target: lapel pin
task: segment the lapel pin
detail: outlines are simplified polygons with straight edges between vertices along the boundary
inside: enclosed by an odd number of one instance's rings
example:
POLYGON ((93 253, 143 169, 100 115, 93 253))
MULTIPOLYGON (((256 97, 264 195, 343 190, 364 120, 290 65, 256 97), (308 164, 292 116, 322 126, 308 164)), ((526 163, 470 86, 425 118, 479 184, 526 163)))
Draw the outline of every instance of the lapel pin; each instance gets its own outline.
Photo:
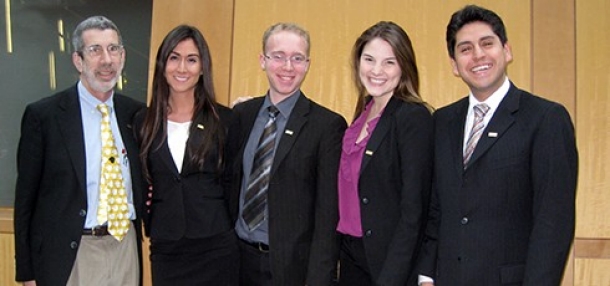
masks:
POLYGON ((294 132, 292 130, 286 129, 284 133, 288 135, 292 136, 294 132))
POLYGON ((203 130, 204 129, 204 125, 200 124, 197 124, 197 128, 201 130, 203 130))
POLYGON ((489 132, 488 135, 488 137, 493 138, 494 138, 498 137, 498 133, 496 132, 489 132))
POLYGON ((367 156, 372 156, 373 155, 373 151, 371 150, 366 150, 365 153, 367 156))

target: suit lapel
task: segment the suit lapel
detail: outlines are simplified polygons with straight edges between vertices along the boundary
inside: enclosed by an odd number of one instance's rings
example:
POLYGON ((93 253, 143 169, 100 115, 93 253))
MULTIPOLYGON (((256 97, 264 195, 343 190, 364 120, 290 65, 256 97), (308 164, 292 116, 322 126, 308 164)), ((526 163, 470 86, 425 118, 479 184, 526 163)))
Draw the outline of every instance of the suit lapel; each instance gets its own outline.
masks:
MULTIPOLYGON (((152 146, 158 146, 157 144, 161 143, 161 145, 159 149, 154 151, 160 160, 166 167, 169 170, 175 175, 179 174, 177 167, 170 152, 167 140, 163 140, 163 142, 159 142, 163 139, 161 138, 161 134, 157 134, 157 135, 153 144, 155 144, 152 146)), ((185 156, 187 155, 185 151, 185 156)), ((184 163, 183 166, 181 167, 184 167, 184 163)))
MULTIPOLYGON (((186 143, 186 149, 184 155, 181 174, 185 176, 199 171, 199 166, 192 164, 189 158, 191 155, 189 150, 197 150, 197 148, 203 144, 203 135, 202 133, 205 127, 203 124, 203 113, 199 113, 194 120, 191 127, 189 129, 189 135, 188 139, 186 143), (189 148, 190 145, 194 148, 189 148)), ((172 158, 170 155, 171 162, 170 163, 177 174, 178 171, 172 158)), ((168 145, 165 143, 163 149, 167 149, 168 154, 170 154, 168 145)), ((210 150, 207 152, 212 152, 215 150, 210 150)))
MULTIPOLYGON (((274 174, 278 167, 291 149, 295 142, 299 136, 301 129, 307 121, 307 116, 310 110, 310 104, 309 99, 306 98, 304 94, 301 94, 295 105, 287 122, 283 134, 278 134, 281 138, 275 152, 271 173, 274 174)), ((302 140, 306 140, 306 138, 302 138, 302 140)))
POLYGON ((468 111, 469 102, 467 97, 462 99, 457 107, 455 114, 454 113, 455 118, 450 121, 451 126, 448 126, 448 132, 450 133, 449 140, 451 140, 452 152, 451 151, 452 156, 453 164, 457 173, 458 172, 460 179, 464 169, 463 163, 464 133, 465 123, 468 111))
POLYGON ((130 162, 136 162, 139 158, 138 149, 139 151, 138 145, 135 139, 136 138, 133 127, 132 122, 135 112, 131 112, 125 108, 127 108, 126 103, 121 99, 120 95, 116 94, 113 97, 115 112, 115 114, 123 143, 126 150, 128 158, 130 162))
POLYGON ((78 96, 77 88, 75 86, 66 93, 59 104, 60 112, 57 116, 57 119, 62 138, 69 154, 79 185, 83 187, 83 193, 86 189, 86 179, 85 175, 86 165, 86 161, 84 143, 84 137, 82 123, 82 118, 78 96))
POLYGON ((365 169, 373 155, 381 144, 386 135, 390 130, 392 126, 394 115, 401 103, 401 100, 392 97, 386 106, 367 144, 362 160, 360 171, 362 173, 365 169))
POLYGON ((471 158, 466 167, 474 163, 485 154, 490 147, 497 141, 514 122, 514 118, 513 113, 518 110, 519 100, 519 92, 512 84, 507 94, 498 107, 490 121, 483 131, 483 133, 476 146, 471 158))

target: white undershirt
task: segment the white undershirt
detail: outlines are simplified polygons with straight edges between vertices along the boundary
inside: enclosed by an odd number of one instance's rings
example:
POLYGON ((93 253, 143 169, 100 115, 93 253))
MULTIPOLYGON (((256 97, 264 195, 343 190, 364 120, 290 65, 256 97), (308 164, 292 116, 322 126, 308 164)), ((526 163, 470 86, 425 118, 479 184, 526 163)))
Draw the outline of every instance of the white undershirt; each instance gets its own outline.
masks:
POLYGON ((167 129, 168 145, 175 164, 179 172, 181 172, 186 147, 186 143, 188 139, 189 135, 189 129, 192 122, 185 122, 181 123, 175 122, 168 120, 167 129))

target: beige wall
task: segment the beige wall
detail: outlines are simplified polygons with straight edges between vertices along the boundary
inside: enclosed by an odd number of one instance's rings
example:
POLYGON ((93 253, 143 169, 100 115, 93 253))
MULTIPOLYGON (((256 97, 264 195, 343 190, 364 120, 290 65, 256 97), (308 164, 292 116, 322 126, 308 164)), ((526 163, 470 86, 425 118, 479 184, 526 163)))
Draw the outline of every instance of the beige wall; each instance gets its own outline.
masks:
MULTIPOLYGON (((461 0, 436 0, 424 1, 386 0, 379 2, 356 0, 305 0, 285 1, 263 0, 155 0, 153 10, 150 75, 154 67, 154 56, 163 36, 178 23, 189 23, 200 28, 208 41, 212 52, 216 90, 220 102, 227 104, 239 96, 264 94, 268 85, 258 63, 262 32, 273 23, 280 21, 292 21, 300 24, 310 31, 312 39, 311 68, 303 87, 304 92, 312 99, 342 114, 350 121, 355 98, 349 62, 351 46, 362 31, 380 20, 391 20, 401 25, 411 37, 416 53, 421 79, 421 95, 435 107, 443 106, 467 94, 465 85, 451 74, 444 39, 445 26, 452 12, 471 1, 461 0)), ((595 286, 610 285, 610 223, 610 167, 605 167, 610 160, 610 144, 606 143, 610 136, 610 60, 608 56, 610 49, 610 21, 609 17, 610 3, 606 0, 489 0, 475 2, 494 10, 501 15, 507 27, 509 40, 513 49, 514 61, 509 67, 509 76, 518 86, 550 99, 563 103, 569 110, 575 123, 580 157, 580 172, 577 205, 577 227, 573 254, 568 265, 563 285, 595 286)), ((11 285, 14 276, 12 230, 9 211, 0 211, 0 251, 5 254, 0 257, 0 285, 11 285)))

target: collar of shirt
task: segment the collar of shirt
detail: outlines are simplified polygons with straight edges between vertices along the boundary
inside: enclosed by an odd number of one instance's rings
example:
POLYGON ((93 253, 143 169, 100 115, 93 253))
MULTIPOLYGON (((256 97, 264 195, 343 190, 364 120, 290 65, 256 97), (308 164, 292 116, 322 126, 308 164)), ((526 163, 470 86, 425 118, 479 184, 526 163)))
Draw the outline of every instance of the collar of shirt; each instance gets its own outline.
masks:
POLYGON ((473 126, 474 111, 473 107, 478 104, 483 103, 487 104, 490 108, 488 112, 485 114, 484 121, 485 126, 487 126, 501 102, 506 95, 510 87, 510 82, 507 76, 504 81, 500 88, 484 101, 480 103, 473 95, 471 91, 468 97, 469 97, 469 104, 468 108, 467 115, 464 127, 464 131, 463 148, 466 148, 467 141, 471 130, 473 126))
POLYGON ((469 97, 468 116, 468 122, 472 121, 472 118, 474 115, 473 107, 478 104, 483 103, 487 104, 490 108, 486 114, 484 120, 485 126, 493 116, 499 105, 503 99, 506 95, 510 87, 510 82, 507 76, 503 83, 498 90, 497 90, 489 97, 485 101, 481 102, 478 101, 470 91, 469 97))
MULTIPOLYGON (((288 97, 281 101, 275 105, 278 109, 282 118, 288 118, 301 95, 301 91, 297 89, 297 91, 288 97)), ((267 113, 267 107, 272 105, 269 94, 268 92, 265 96, 264 102, 262 107, 259 111, 259 117, 263 113, 267 113)))

